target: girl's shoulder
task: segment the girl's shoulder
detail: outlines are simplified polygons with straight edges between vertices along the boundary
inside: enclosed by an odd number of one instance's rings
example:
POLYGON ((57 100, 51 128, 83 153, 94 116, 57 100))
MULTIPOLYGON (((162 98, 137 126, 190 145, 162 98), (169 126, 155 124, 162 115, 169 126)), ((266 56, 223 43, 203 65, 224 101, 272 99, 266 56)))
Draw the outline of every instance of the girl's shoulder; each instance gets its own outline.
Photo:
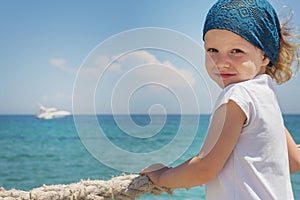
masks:
POLYGON ((236 90, 241 91, 239 90, 252 91, 258 91, 266 89, 270 89, 273 90, 273 84, 272 79, 269 75, 265 74, 260 74, 262 75, 258 75, 252 79, 236 83, 229 85, 225 88, 224 89, 222 92, 225 93, 231 92, 236 90))

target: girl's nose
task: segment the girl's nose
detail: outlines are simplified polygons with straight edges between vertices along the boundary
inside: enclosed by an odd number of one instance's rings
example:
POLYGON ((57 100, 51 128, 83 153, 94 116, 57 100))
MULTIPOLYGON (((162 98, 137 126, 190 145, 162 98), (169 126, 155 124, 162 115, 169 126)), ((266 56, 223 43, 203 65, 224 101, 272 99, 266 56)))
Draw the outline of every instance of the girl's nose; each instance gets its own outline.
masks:
POLYGON ((230 67, 230 62, 228 56, 225 54, 223 54, 219 53, 217 57, 216 55, 216 59, 214 59, 216 67, 219 69, 227 68, 230 67))

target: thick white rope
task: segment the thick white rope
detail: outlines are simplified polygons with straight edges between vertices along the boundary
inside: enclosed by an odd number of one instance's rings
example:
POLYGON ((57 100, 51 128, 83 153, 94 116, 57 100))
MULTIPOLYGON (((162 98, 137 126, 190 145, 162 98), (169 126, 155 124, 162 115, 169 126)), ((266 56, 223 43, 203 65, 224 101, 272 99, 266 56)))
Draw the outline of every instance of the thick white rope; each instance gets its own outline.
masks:
POLYGON ((168 188, 163 188, 153 185, 147 176, 131 175, 122 175, 106 181, 100 180, 83 180, 79 182, 66 185, 61 184, 48 186, 44 185, 41 187, 32 189, 31 191, 26 191, 11 189, 13 190, 5 190, 4 188, 0 188, 0 200, 67 200, 108 200, 112 199, 119 200, 128 200, 137 198, 141 196, 146 193, 150 193, 154 195, 159 195, 164 192, 172 195, 172 190, 168 188))

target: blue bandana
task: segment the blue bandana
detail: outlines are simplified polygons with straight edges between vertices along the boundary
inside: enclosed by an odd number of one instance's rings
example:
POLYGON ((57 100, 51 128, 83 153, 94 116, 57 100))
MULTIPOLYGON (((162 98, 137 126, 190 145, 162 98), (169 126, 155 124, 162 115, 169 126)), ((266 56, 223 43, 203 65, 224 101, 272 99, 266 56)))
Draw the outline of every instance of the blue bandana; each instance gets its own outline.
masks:
POLYGON ((255 46, 259 48, 264 51, 267 56, 271 61, 274 65, 278 57, 280 45, 280 24, 276 13, 274 9, 267 0, 218 0, 213 6, 208 13, 206 19, 204 26, 203 33, 203 39, 206 32, 212 29, 221 29, 228 30, 239 35, 255 46))

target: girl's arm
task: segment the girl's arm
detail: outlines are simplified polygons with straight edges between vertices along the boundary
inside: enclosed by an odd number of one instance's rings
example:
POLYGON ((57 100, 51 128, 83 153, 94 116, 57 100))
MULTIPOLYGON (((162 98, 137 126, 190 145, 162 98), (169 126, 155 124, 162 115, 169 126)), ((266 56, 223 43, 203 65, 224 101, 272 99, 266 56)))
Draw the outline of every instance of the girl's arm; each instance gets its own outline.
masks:
POLYGON ((290 172, 291 174, 297 172, 299 169, 300 171, 300 152, 297 146, 292 137, 286 127, 285 130, 284 129, 286 136, 288 149, 289 161, 290 172))
POLYGON ((182 164, 174 168, 164 168, 155 171, 149 172, 148 168, 141 171, 141 174, 145 174, 149 176, 153 183, 159 186, 164 186, 172 188, 188 188, 201 185, 213 179, 222 169, 234 148, 237 142, 246 118, 245 114, 235 102, 229 101, 228 103, 223 105, 217 109, 213 116, 204 145, 203 146, 204 152, 201 150, 200 154, 188 160, 182 164))

